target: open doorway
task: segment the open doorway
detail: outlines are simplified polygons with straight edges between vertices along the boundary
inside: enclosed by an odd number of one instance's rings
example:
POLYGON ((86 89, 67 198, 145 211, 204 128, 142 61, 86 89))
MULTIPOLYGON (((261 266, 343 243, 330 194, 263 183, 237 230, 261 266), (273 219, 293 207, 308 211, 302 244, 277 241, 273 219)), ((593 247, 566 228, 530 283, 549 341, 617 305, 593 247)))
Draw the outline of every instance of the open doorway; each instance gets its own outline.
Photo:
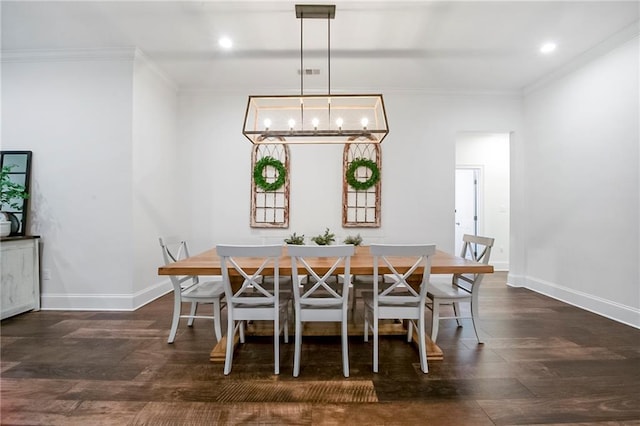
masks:
POLYGON ((482 169, 477 167, 456 167, 455 186, 455 249, 454 253, 460 253, 462 248, 462 239, 464 234, 478 235, 482 234, 479 228, 480 213, 479 204, 480 201, 479 184, 482 169))
POLYGON ((510 153, 509 149, 510 133, 495 133, 461 132, 456 137, 456 213, 455 217, 456 253, 459 253, 462 235, 466 233, 496 238, 490 262, 496 270, 509 270, 509 211, 510 153))

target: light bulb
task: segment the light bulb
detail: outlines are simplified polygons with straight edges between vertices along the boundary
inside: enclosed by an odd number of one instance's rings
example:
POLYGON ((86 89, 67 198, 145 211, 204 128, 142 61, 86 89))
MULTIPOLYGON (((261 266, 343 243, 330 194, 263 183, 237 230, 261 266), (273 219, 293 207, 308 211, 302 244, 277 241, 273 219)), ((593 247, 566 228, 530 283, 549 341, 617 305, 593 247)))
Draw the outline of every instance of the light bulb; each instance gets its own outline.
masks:
POLYGON ((342 128, 343 122, 344 122, 342 118, 339 118, 336 120, 336 124, 339 130, 343 129, 342 128))
POLYGON ((266 118, 263 123, 264 123, 264 126, 267 131, 270 127, 272 123, 270 119, 268 118, 266 118))
POLYGON ((230 49, 233 45, 233 43, 231 39, 229 37, 223 36, 218 40, 219 46, 226 50, 230 49))
POLYGON ((317 128, 319 124, 319 119, 315 118, 312 119, 312 124, 314 128, 314 130, 317 130, 317 128))
POLYGON ((368 118, 365 117, 361 119, 361 124, 364 130, 365 128, 366 130, 368 123, 368 118))
POLYGON ((548 54, 552 52, 556 49, 556 44, 552 42, 547 42, 540 47, 540 52, 544 54, 548 54))
POLYGON ((288 122, 289 127, 290 131, 293 131, 293 129, 295 125, 295 120, 293 119, 289 119, 288 122))

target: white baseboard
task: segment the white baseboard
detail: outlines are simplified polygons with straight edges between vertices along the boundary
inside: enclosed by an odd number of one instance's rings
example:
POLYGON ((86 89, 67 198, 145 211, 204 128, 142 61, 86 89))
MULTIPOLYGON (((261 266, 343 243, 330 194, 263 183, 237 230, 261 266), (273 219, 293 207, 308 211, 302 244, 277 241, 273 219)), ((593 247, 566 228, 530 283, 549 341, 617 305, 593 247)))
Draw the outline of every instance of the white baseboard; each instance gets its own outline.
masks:
POLYGON ((640 309, 618 303, 554 283, 526 276, 508 274, 507 285, 514 287, 523 287, 580 308, 633 327, 640 330, 640 309))
POLYGON ((41 310, 67 310, 72 311, 76 310, 99 311, 133 311, 173 290, 170 280, 166 280, 133 294, 59 294, 51 293, 41 294, 41 310))
POLYGON ((526 277, 521 275, 517 275, 510 273, 508 273, 507 278, 507 285, 513 287, 526 287, 526 277))

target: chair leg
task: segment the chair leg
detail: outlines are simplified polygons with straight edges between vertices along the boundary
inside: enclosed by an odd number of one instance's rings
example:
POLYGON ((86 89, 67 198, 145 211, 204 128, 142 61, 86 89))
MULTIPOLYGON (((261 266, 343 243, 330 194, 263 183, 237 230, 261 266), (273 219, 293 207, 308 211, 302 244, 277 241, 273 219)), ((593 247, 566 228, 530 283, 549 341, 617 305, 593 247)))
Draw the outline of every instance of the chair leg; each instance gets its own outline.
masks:
POLYGON ((274 318, 274 374, 278 375, 280 371, 279 366, 279 337, 280 329, 279 316, 279 312, 277 312, 277 305, 276 308, 276 314, 274 318))
POLYGON ((343 368, 343 373, 345 378, 349 378, 349 367, 348 344, 348 333, 347 314, 346 310, 343 310, 342 327, 342 346, 343 368))
POLYGON ((221 328, 221 308, 220 299, 215 299, 213 303, 214 326, 215 335, 218 342, 221 340, 222 333, 221 328))
POLYGON ((174 299, 174 305, 172 323, 168 340, 168 343, 173 343, 176 335, 181 313, 181 298, 180 294, 176 293, 174 299))
POLYGON ((412 341, 413 333, 413 322, 409 320, 407 322, 408 326, 407 327, 407 342, 411 342, 412 341))
POLYGON ((232 317, 229 309, 229 314, 227 332, 226 339, 227 337, 227 342, 225 362, 224 369, 224 374, 227 375, 230 373, 232 366, 233 349, 235 337, 235 322, 232 317))
POLYGON ((373 333, 373 372, 378 373, 379 349, 379 330, 378 326, 379 320, 374 313, 374 317, 372 321, 373 333))
POLYGON ((195 317, 197 311, 198 303, 196 302, 192 302, 191 306, 190 311, 188 322, 188 326, 191 327, 192 327, 195 319, 194 317, 195 317))
POLYGON ((478 303, 474 303, 472 298, 471 307, 471 314, 472 323, 477 340, 479 344, 483 344, 484 343, 480 340, 477 328, 478 326, 479 316, 478 307, 478 303))
POLYGON ((284 332, 284 341, 285 343, 289 343, 289 336, 288 329, 289 317, 288 304, 286 308, 285 307, 284 320, 284 326, 283 324, 284 332))
POLYGON ((355 283, 353 289, 353 290, 349 296, 351 299, 351 313, 352 319, 355 319, 356 303, 356 290, 355 283))
POLYGON ((454 302, 452 303, 453 307, 454 315, 456 318, 456 320, 458 327, 462 327, 462 324, 459 317, 461 312, 460 309, 459 304, 458 302, 454 302))
POLYGON ((419 313, 418 326, 419 350, 421 369, 423 373, 428 373, 427 353, 426 342, 425 317, 424 307, 419 313))
POLYGON ((247 321, 243 320, 244 321, 239 321, 239 336, 240 343, 245 343, 245 325, 247 321))
POLYGON ((302 327, 298 312, 296 312, 295 327, 295 338, 294 359, 293 376, 298 378, 300 369, 301 344, 302 327))
POLYGON ((369 328, 369 311, 365 304, 364 311, 364 342, 368 342, 369 328))
POLYGON ((440 304, 438 300, 434 298, 433 302, 432 311, 432 319, 431 336, 431 340, 435 343, 437 338, 439 326, 439 312, 440 304))

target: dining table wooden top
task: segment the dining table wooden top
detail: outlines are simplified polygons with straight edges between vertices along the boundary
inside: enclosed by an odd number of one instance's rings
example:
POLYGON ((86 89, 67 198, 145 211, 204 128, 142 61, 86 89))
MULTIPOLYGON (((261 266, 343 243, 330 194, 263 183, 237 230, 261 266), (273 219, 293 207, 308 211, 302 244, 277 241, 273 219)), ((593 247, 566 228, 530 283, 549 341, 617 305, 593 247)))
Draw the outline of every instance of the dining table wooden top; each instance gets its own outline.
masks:
MULTIPOLYGON (((158 268, 158 275, 222 275, 220 258, 217 254, 215 248, 176 262, 158 268)), ((432 259, 431 274, 452 274, 471 273, 476 274, 493 273, 493 266, 477 262, 447 253, 437 249, 432 259)), ((355 253, 350 262, 350 275, 373 275, 373 259, 368 246, 357 246, 355 253)), ((282 277, 291 275, 291 259, 288 254, 286 246, 283 246, 283 254, 279 261, 279 273, 282 277)), ((416 259, 409 257, 394 258, 394 265, 399 273, 406 272, 414 263, 416 259)), ((262 259, 256 258, 244 258, 241 263, 248 273, 253 273, 262 263, 262 259)), ((320 273, 327 272, 332 265, 331 260, 318 258, 313 267, 320 273)), ((393 273, 381 263, 379 267, 379 274, 393 273)), ((273 268, 266 267, 263 271, 265 275, 273 273, 273 268)), ((338 269, 335 273, 343 273, 345 270, 338 269)))

